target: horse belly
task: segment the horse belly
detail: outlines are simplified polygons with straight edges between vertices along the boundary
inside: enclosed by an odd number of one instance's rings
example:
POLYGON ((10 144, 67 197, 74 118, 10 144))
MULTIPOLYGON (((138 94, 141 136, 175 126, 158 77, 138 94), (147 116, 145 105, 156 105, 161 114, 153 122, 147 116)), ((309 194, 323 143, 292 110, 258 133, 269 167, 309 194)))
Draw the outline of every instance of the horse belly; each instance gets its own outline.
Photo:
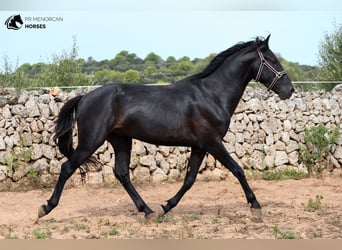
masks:
POLYGON ((192 145, 194 141, 194 136, 192 132, 186 124, 175 121, 171 121, 170 119, 161 119, 154 116, 154 119, 134 118, 128 119, 118 127, 114 131, 115 133, 144 141, 152 144, 165 145, 171 146, 172 145, 192 145))

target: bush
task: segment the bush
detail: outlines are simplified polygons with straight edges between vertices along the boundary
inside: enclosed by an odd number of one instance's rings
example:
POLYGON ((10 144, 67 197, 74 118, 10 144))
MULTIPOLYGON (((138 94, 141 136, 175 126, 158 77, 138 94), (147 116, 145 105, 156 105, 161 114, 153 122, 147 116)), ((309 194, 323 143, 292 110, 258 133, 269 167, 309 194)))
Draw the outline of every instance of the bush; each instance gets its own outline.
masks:
POLYGON ((68 86, 91 85, 91 77, 82 72, 82 66, 84 63, 84 59, 77 59, 78 55, 78 48, 76 38, 73 36, 73 46, 70 53, 64 52, 60 55, 54 55, 51 63, 39 63, 34 65, 24 64, 19 67, 17 65, 15 71, 13 66, 9 61, 8 57, 4 55, 4 70, 3 74, 0 70, 0 87, 30 88, 41 87, 68 86))
POLYGON ((305 128, 304 135, 305 148, 302 149, 302 152, 300 157, 302 162, 304 163, 308 170, 309 174, 311 174, 314 172, 321 173, 324 167, 323 166, 324 160, 330 150, 331 146, 337 142, 339 135, 340 126, 338 124, 333 130, 328 128, 322 124, 317 125, 319 126, 314 126, 309 128, 305 128))
POLYGON ((279 226, 274 226, 273 228, 273 232, 276 238, 279 239, 298 239, 299 237, 295 232, 291 231, 287 231, 285 232, 278 227, 279 226))
POLYGON ((78 49, 75 36, 73 39, 73 46, 72 50, 70 54, 63 52, 61 56, 55 55, 53 57, 53 62, 50 64, 46 64, 42 69, 42 71, 38 79, 38 86, 68 86, 89 85, 90 83, 89 77, 82 73, 82 66, 83 62, 81 59, 77 60, 78 53, 78 49))
POLYGON ((323 197, 322 195, 316 195, 315 199, 314 201, 311 197, 309 200, 305 208, 304 207, 304 211, 311 212, 319 211, 323 211, 327 209, 327 206, 322 203, 323 197))

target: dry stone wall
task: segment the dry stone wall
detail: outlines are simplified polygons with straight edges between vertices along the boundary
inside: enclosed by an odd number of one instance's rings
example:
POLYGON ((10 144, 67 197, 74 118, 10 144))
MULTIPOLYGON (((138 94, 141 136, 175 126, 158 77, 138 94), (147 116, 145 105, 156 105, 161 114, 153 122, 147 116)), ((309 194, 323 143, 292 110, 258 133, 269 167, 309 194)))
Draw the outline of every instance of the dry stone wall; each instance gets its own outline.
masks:
MULTIPOLYGON (((228 151, 241 165, 244 169, 261 171, 289 167, 299 170, 306 171, 305 167, 299 163, 300 148, 304 140, 304 128, 321 123, 331 128, 342 122, 342 92, 337 90, 330 92, 297 92, 289 100, 281 100, 273 93, 268 93, 264 89, 252 88, 247 88, 235 112, 229 130, 224 138, 224 143, 228 151)), ((48 180, 51 175, 58 175, 61 164, 66 160, 58 151, 53 141, 54 123, 60 109, 69 98, 90 91, 90 89, 79 89, 69 93, 65 92, 51 94, 48 90, 28 91, 7 88, 0 90, 0 182, 10 176, 17 179, 27 175, 31 171, 38 173, 40 177, 48 180)), ((179 180, 185 175, 186 167, 190 153, 190 148, 184 147, 170 147, 153 145, 134 140, 130 167, 131 178, 141 180, 161 181, 166 180, 179 180)), ((95 153, 95 157, 101 162, 100 166, 88 165, 88 182, 99 183, 113 181, 114 152, 106 141, 95 153)), ((199 179, 225 179, 228 172, 211 155, 207 155, 201 165, 199 179)), ((341 170, 342 162, 342 137, 331 149, 326 167, 330 171, 341 170)), ((73 137, 76 143, 76 129, 73 137)))

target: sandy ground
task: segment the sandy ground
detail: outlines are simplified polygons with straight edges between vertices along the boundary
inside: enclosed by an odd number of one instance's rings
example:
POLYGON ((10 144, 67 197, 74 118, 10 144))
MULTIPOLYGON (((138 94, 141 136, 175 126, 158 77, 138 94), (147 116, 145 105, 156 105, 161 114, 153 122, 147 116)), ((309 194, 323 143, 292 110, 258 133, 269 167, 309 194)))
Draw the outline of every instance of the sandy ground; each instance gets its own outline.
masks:
MULTIPOLYGON (((86 186, 80 187, 70 187, 64 191, 59 206, 35 225, 38 207, 43 204, 50 196, 52 190, 45 191, 37 190, 22 192, 0 192, 0 239, 6 238, 33 239, 69 239, 80 238, 93 239, 102 238, 137 239, 214 239, 245 238, 260 239, 291 238, 310 239, 317 238, 321 239, 342 238, 342 177, 334 177, 314 178, 298 180, 275 181, 249 180, 250 184, 263 207, 263 222, 255 222, 246 203, 241 187, 233 177, 221 182, 197 181, 192 188, 183 198, 177 207, 168 214, 157 220, 146 220, 143 214, 138 212, 130 198, 121 186, 107 187, 86 186), (314 204, 308 206, 310 198, 314 204), (317 199, 317 195, 322 198, 317 199)), ((136 184, 137 189, 145 200, 152 208, 173 196, 182 184, 178 183, 142 184, 136 184)))

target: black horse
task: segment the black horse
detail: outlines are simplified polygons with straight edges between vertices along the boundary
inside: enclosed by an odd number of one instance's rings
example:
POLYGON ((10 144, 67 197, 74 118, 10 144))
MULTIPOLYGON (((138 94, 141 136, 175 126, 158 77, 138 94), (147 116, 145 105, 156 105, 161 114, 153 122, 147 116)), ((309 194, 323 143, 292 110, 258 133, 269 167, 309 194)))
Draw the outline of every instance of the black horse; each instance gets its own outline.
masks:
POLYGON ((257 40, 238 44, 217 55, 203 71, 167 86, 152 86, 128 84, 112 84, 101 87, 85 95, 74 97, 65 104, 61 110, 57 120, 55 139, 59 149, 68 159, 62 166, 58 181, 52 195, 47 204, 40 207, 38 214, 39 218, 47 214, 58 205, 65 183, 80 165, 86 161, 105 140, 109 141, 114 148, 115 156, 115 167, 113 171, 116 177, 121 183, 137 207, 138 211, 143 212, 149 217, 156 214, 142 199, 130 181, 129 168, 132 141, 132 137, 152 144, 186 146, 191 147, 191 153, 184 182, 179 191, 161 207, 162 211, 158 216, 166 213, 176 206, 185 193, 190 189, 194 182, 206 152, 211 154, 236 176, 244 191, 251 208, 261 212, 260 205, 248 184, 243 170, 228 153, 222 142, 227 131, 234 111, 248 83, 253 79, 259 81, 278 94, 281 99, 289 98, 294 90, 290 80, 277 59, 268 46, 269 36, 264 40, 257 38, 257 40), (78 129, 78 144, 75 151, 72 146, 72 135, 73 123, 76 118, 78 129))

